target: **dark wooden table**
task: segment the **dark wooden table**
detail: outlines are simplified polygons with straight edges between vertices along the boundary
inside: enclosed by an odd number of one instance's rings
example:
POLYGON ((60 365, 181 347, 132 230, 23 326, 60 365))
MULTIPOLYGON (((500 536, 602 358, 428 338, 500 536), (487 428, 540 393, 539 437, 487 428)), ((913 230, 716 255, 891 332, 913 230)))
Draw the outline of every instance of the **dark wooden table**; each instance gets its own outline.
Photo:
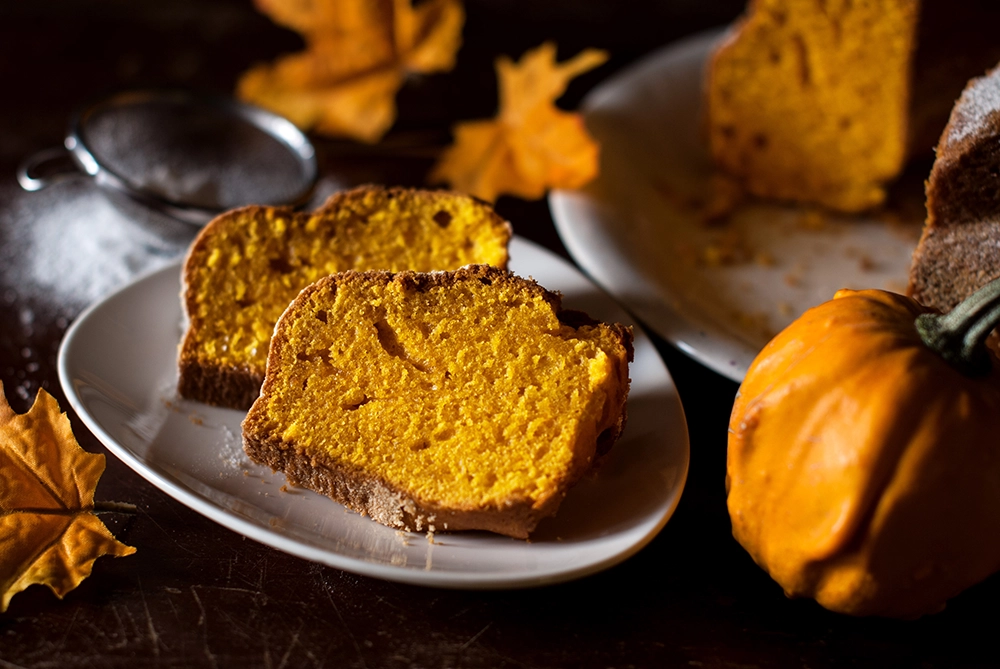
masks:
MULTIPOLYGON (((260 545, 214 523, 170 498, 110 456, 97 498, 135 504, 138 512, 103 516, 117 536, 140 551, 130 558, 98 560, 91 577, 61 601, 37 585, 18 595, 0 619, 0 667, 172 666, 335 667, 927 667, 1000 665, 995 643, 1000 580, 993 578, 957 597, 942 614, 911 622, 849 618, 827 612, 811 601, 790 601, 731 537, 724 492, 726 425, 736 387, 657 339, 657 345, 675 380, 689 421, 692 460, 686 490, 673 519, 647 547, 619 566, 574 582, 528 590, 478 592, 429 589, 381 581, 314 564, 260 545)), ((75 180, 32 195, 19 190, 13 175, 17 162, 38 149, 60 144, 69 113, 82 101, 110 88, 133 85, 180 84, 229 93, 239 72, 255 61, 298 48, 299 41, 238 0, 40 0, 0 5, 0 379, 15 411, 24 412, 41 386, 68 407, 56 374, 56 356, 63 332, 86 305, 157 262, 180 255, 189 237, 155 235, 122 217, 90 183, 75 180)), ((564 58, 590 45, 610 50, 611 62, 575 81, 563 102, 572 108, 590 87, 638 57, 681 36, 728 22, 743 8, 740 0, 689 1, 468 0, 464 47, 455 72, 414 82, 399 95, 399 131, 445 131, 455 119, 491 117, 497 102, 491 60, 556 38, 564 58)), ((348 185, 367 182, 420 186, 431 163, 425 159, 343 153, 338 143, 320 142, 323 174, 329 183, 348 185)), ((497 206, 518 232, 565 256, 545 203, 502 198, 497 206)), ((78 439, 87 451, 106 452, 73 413, 69 414, 78 439)))

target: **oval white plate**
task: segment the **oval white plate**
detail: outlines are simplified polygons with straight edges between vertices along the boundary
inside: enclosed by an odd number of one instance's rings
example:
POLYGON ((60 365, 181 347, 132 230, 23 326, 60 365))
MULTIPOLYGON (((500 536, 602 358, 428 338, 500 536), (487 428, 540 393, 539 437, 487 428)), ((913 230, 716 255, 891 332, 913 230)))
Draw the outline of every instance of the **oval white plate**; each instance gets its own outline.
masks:
MULTIPOLYGON (((180 268, 176 263, 135 282, 86 310, 68 331, 59 352, 59 377, 70 402, 85 424, 111 452, 158 488, 200 513, 241 534, 291 554, 361 574, 408 583, 455 588, 503 588, 539 585, 572 579, 607 568, 635 553, 660 531, 676 507, 686 479, 689 454, 687 427, 675 385, 651 341, 636 327, 626 430, 596 479, 581 482, 568 495, 556 517, 543 520, 528 543, 484 532, 438 533, 433 538, 391 530, 310 491, 283 489, 284 477, 252 463, 242 451, 240 425, 245 413, 178 399, 175 393, 177 344, 181 335, 180 268)), ((611 299, 563 259, 528 241, 515 237, 510 246, 512 270, 564 295, 564 304, 605 320, 631 321, 611 299)))
POLYGON ((652 329, 709 368, 740 382, 749 364, 767 341, 806 309, 827 300, 840 288, 881 288, 901 292, 905 289, 910 258, 920 232, 920 220, 904 225, 874 218, 844 217, 806 218, 803 209, 756 202, 739 207, 724 227, 705 226, 695 202, 708 200, 712 170, 700 125, 704 64, 722 34, 717 30, 666 46, 592 90, 581 106, 588 128, 601 145, 600 177, 580 191, 554 191, 548 199, 559 235, 579 266, 652 329), (749 261, 723 266, 707 266, 702 260, 710 247, 749 254, 749 261))

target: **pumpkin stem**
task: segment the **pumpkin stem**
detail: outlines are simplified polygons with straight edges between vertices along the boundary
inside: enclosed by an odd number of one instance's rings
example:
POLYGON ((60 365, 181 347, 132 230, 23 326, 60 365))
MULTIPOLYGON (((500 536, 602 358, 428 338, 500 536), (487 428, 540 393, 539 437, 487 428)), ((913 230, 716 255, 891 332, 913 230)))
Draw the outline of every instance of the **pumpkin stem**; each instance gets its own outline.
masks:
POLYGON ((915 320, 915 326, 924 344, 936 352, 965 375, 973 377, 984 376, 990 372, 991 364, 985 343, 987 338, 1000 321, 1000 279, 996 279, 979 289, 946 314, 922 314, 915 320))

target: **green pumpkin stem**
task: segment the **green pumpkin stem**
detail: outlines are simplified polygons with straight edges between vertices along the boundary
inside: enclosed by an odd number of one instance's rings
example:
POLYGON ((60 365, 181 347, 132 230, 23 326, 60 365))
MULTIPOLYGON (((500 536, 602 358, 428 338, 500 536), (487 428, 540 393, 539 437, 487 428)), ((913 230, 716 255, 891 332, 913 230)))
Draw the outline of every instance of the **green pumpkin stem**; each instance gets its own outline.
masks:
POLYGON ((971 377, 984 376, 990 372, 991 364, 985 341, 1000 321, 1000 279, 996 279, 978 290, 946 314, 922 314, 915 320, 915 326, 923 342, 964 374, 971 377))

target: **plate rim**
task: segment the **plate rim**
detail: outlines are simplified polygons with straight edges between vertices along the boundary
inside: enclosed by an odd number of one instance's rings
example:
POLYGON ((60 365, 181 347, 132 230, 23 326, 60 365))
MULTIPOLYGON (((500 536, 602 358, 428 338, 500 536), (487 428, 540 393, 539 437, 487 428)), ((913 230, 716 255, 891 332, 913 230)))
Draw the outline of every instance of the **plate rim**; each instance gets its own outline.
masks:
MULTIPOLYGON (((406 584, 452 589, 489 590, 535 587, 565 582, 596 573, 626 560, 643 548, 656 537, 674 514, 685 489, 690 467, 690 435, 684 408, 669 370, 639 323, 631 323, 640 339, 645 338, 659 361, 669 387, 673 389, 679 420, 679 432, 669 436, 680 450, 678 481, 665 497, 669 504, 654 526, 626 549, 596 561, 568 569, 553 568, 539 572, 506 575, 484 574, 480 572, 429 571, 368 561, 311 545, 303 540, 282 535, 213 503, 182 483, 159 471, 114 438, 90 412, 74 386, 71 365, 73 348, 80 334, 91 323, 95 313, 123 295, 141 289, 141 285, 159 280, 166 275, 176 271, 179 287, 182 262, 182 258, 139 274, 132 280, 89 305, 73 321, 60 342, 57 361, 59 381, 70 405, 79 418, 104 447, 142 478, 173 499, 222 526, 270 547, 292 555, 353 573, 406 584)), ((515 235, 512 244, 526 244, 560 262, 603 292, 609 301, 621 309, 620 305, 578 268, 539 244, 515 235)))
POLYGON ((699 219, 695 202, 711 196, 711 180, 716 171, 703 136, 704 86, 707 66, 717 46, 731 39, 737 26, 730 22, 663 44, 611 75, 589 91, 579 106, 583 119, 602 146, 602 168, 594 180, 581 188, 550 191, 548 201, 558 236, 579 266, 653 331, 701 365, 739 384, 768 341, 806 311, 832 298, 837 290, 877 288, 903 294, 923 217, 905 211, 924 197, 913 188, 885 215, 876 210, 851 215, 824 210, 821 217, 835 220, 831 225, 812 226, 804 217, 813 206, 763 198, 749 198, 731 213, 732 225, 712 226, 699 219), (731 232, 753 257, 750 262, 703 262, 699 253, 720 238, 722 229, 731 232), (892 225, 894 218, 914 225, 892 225))
MULTIPOLYGON (((683 313, 669 303, 669 299, 660 293, 662 286, 655 286, 640 272, 635 272, 632 278, 642 294, 654 293, 655 307, 644 300, 639 305, 628 298, 609 274, 605 263, 593 257, 594 253, 582 240, 570 209, 580 206, 595 211, 595 203, 588 197, 585 186, 580 189, 552 189, 546 197, 557 233, 575 262, 588 277, 608 293, 627 311, 688 356, 709 369, 737 383, 742 382, 747 369, 759 351, 728 333, 721 327, 690 313, 683 313), (713 340, 713 345, 727 349, 725 354, 713 353, 705 349, 704 340, 713 340)), ((615 90, 626 90, 629 80, 643 77, 647 69, 657 69, 658 62, 691 51, 706 49, 713 43, 726 38, 733 28, 730 24, 704 30, 660 46, 598 84, 585 95, 579 108, 584 118, 595 109, 599 100, 615 90)), ((613 218, 626 215, 619 211, 611 211, 613 218)), ((601 214, 593 213, 590 218, 599 218, 601 214)), ((599 173, 595 182, 602 178, 599 173)))

